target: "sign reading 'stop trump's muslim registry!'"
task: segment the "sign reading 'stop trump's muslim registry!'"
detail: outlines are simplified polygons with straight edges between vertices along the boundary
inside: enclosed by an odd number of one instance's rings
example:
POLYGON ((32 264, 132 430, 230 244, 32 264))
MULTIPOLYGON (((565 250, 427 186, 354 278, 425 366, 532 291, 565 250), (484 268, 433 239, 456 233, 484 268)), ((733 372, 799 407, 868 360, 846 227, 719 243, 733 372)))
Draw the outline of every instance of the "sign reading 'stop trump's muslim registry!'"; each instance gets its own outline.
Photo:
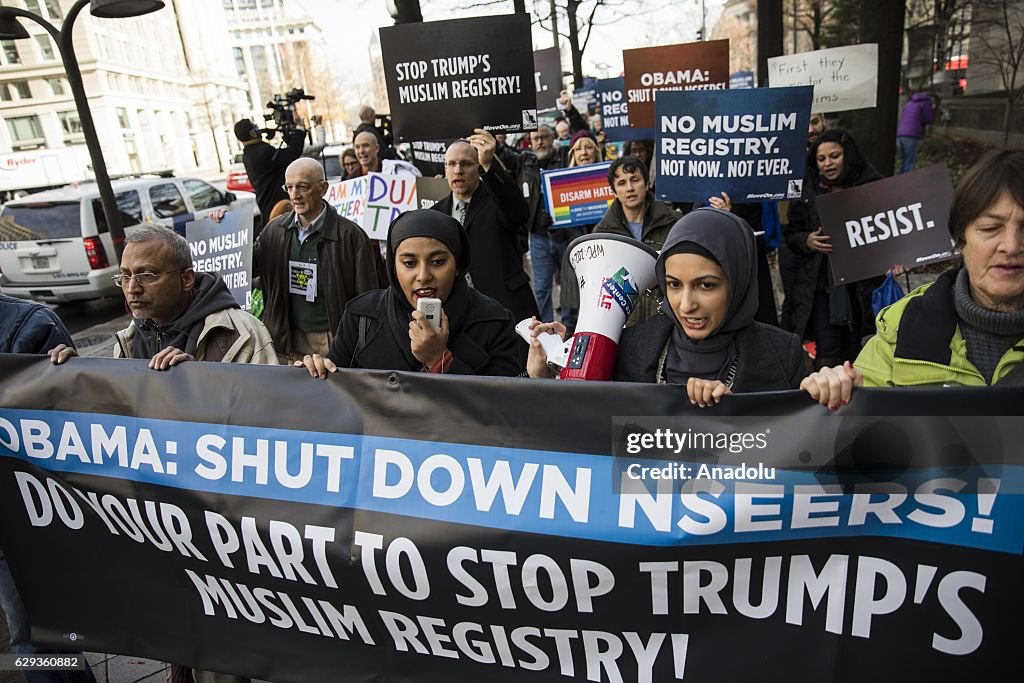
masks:
POLYGON ((810 116, 812 87, 803 87, 703 92, 661 92, 657 100, 656 152, 657 198, 675 201, 704 201, 725 191, 734 203, 797 198, 801 196, 806 156, 806 133, 810 116))
POLYGON ((469 135, 477 127, 496 133, 513 133, 536 129, 537 121, 534 60, 529 15, 517 14, 431 22, 408 23, 379 29, 380 41, 395 138, 399 141, 447 139, 469 135))
POLYGON ((608 182, 608 172, 611 162, 601 163, 542 172, 542 183, 547 210, 553 221, 551 228, 558 228, 597 223, 604 217, 610 203, 615 197, 608 182))
POLYGON ((838 283, 850 283, 883 274, 896 264, 911 268, 953 258, 953 244, 948 232, 948 217, 953 195, 953 189, 947 168, 943 165, 934 165, 920 170, 818 197, 817 204, 823 230, 831 239, 832 249, 830 261, 834 279, 838 283))
POLYGON ((687 90, 727 90, 730 79, 729 66, 729 40, 716 40, 712 41, 623 50, 624 76, 629 112, 629 125, 641 128, 654 128, 656 91, 687 90))
POLYGON ((770 58, 768 62, 769 84, 772 88, 803 85, 814 86, 813 112, 832 112, 875 107, 877 96, 878 44, 862 44, 770 58))

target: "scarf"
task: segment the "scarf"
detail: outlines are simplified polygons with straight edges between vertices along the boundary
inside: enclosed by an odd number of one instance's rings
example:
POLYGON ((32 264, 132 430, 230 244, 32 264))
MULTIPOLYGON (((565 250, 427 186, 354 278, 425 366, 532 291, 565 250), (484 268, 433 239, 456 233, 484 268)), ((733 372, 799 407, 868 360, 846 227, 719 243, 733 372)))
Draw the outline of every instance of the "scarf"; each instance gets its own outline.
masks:
POLYGON ((669 384, 685 384, 690 376, 705 379, 723 379, 736 356, 735 340, 738 332, 752 324, 758 307, 756 245, 751 228, 743 219, 724 211, 711 208, 701 208, 688 213, 672 227, 656 264, 656 274, 662 292, 667 292, 665 277, 665 263, 668 257, 678 253, 695 253, 715 261, 721 266, 729 284, 729 298, 725 320, 710 336, 698 341, 689 338, 671 306, 663 306, 663 312, 675 322, 666 358, 666 378, 669 384))
POLYGON ((149 319, 135 319, 136 331, 132 343, 132 357, 136 359, 149 359, 168 346, 172 346, 195 357, 197 350, 199 336, 205 324, 205 320, 208 315, 230 308, 240 308, 221 277, 212 273, 196 272, 194 286, 190 293, 190 300, 184 310, 174 319, 161 325, 149 319))

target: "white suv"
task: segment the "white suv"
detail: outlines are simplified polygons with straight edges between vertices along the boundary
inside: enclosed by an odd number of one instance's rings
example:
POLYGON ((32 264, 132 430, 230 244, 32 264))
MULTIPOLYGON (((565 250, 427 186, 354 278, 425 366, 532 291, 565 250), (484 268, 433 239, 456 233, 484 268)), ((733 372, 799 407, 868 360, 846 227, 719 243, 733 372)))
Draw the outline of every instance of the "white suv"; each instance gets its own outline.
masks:
MULTIPOLYGON (((0 291, 14 297, 52 302, 76 301, 118 295, 120 291, 110 278, 118 272, 118 265, 95 183, 82 184, 34 194, 6 203, 0 210, 0 291)), ((125 232, 143 223, 167 225, 184 236, 185 223, 204 217, 219 206, 231 210, 250 204, 258 215, 254 194, 245 192, 222 192, 200 178, 146 177, 113 181, 113 189, 125 232)))

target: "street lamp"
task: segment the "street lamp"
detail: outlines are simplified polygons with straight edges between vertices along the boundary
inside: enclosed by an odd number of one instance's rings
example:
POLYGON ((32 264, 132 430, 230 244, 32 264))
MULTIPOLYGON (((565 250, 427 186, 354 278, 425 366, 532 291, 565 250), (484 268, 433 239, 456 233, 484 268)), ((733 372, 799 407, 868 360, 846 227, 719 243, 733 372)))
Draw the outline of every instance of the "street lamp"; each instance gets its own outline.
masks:
MULTIPOLYGON (((16 17, 21 17, 31 20, 40 25, 52 36, 58 46, 80 121, 99 191, 101 204, 118 260, 119 262, 124 246, 124 232, 86 94, 72 40, 73 24, 83 8, 90 4, 90 0, 78 0, 68 12, 60 30, 37 14, 16 7, 0 6, 0 40, 15 40, 29 38, 29 34, 16 17)), ((164 0, 91 0, 91 15, 102 18, 126 18, 146 14, 164 8, 164 0)))

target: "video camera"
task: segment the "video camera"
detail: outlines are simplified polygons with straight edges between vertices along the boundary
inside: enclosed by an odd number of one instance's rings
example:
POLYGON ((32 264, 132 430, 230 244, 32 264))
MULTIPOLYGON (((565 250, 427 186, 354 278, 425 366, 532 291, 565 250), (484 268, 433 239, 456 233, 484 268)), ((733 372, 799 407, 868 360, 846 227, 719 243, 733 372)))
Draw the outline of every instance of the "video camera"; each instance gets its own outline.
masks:
POLYGON ((265 120, 274 122, 276 128, 264 128, 259 131, 266 135, 267 139, 273 139, 276 133, 280 132, 282 136, 286 137, 297 128, 294 122, 297 103, 302 100, 315 100, 315 96, 307 95, 303 89, 295 88, 283 95, 275 94, 272 100, 266 103, 266 107, 273 110, 264 116, 265 120))

